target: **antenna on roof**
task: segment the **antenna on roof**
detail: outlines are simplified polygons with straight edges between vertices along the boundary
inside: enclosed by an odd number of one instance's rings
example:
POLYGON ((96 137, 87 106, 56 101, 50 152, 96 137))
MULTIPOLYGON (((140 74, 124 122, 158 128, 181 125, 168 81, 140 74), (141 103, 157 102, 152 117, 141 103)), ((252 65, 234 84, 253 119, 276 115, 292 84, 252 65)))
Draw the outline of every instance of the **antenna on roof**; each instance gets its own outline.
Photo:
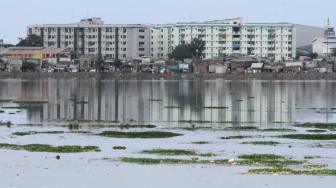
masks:
POLYGON ((327 18, 326 27, 329 28, 330 28, 330 18, 327 18))

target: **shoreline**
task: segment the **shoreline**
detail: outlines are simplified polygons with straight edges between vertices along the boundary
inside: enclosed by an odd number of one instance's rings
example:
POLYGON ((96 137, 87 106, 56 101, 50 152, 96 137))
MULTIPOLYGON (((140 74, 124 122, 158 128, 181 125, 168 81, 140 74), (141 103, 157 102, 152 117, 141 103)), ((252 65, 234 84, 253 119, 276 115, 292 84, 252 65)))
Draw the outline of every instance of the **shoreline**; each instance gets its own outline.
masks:
POLYGON ((186 74, 178 74, 168 75, 158 74, 136 73, 127 73, 123 74, 115 73, 90 73, 86 72, 76 73, 36 73, 14 72, 2 72, 0 75, 0 79, 41 79, 45 78, 66 79, 103 79, 110 80, 108 79, 135 80, 182 80, 180 79, 189 80, 214 80, 218 79, 231 80, 336 80, 336 73, 300 73, 296 74, 278 73, 277 74, 271 73, 245 74, 196 74, 192 73, 186 74))

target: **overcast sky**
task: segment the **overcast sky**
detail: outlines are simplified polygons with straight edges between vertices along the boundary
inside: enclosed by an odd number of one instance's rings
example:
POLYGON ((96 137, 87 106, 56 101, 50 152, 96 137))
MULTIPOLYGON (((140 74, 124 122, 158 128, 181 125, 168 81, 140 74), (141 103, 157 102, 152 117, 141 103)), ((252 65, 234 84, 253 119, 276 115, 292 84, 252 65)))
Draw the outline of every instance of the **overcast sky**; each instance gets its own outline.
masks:
POLYGON ((327 18, 330 17, 332 25, 336 25, 336 0, 0 0, 0 9, 1 13, 0 20, 0 38, 4 38, 5 42, 16 43, 19 37, 24 37, 26 33, 26 27, 31 24, 56 23, 63 23, 76 22, 82 18, 93 17, 102 17, 106 23, 151 23, 156 24, 195 21, 203 21, 236 17, 243 17, 245 22, 287 22, 303 24, 315 26, 324 26, 327 18))

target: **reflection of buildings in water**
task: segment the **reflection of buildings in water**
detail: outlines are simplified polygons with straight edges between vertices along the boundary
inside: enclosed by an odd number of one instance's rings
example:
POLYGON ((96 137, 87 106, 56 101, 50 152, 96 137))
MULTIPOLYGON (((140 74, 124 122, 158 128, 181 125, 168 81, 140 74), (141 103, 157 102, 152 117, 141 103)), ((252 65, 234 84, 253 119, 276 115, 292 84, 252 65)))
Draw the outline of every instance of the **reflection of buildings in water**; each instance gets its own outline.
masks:
POLYGON ((127 122, 134 120, 141 122, 160 121, 197 120, 219 122, 260 122, 264 123, 283 122, 295 122, 296 107, 335 107, 335 94, 331 91, 335 91, 335 82, 270 82, 256 81, 232 82, 220 80, 206 81, 189 81, 185 80, 175 81, 137 81, 111 80, 97 81, 92 79, 82 80, 75 79, 67 80, 39 79, 29 81, 11 80, 2 81, 0 85, 0 99, 35 100, 45 100, 50 102, 28 110, 27 115, 30 121, 37 122, 44 120, 71 120, 75 119, 92 120, 99 120, 127 122), (206 109, 202 107, 230 107, 227 109, 206 109), (89 102, 75 104, 70 98, 78 98, 80 102, 89 102), (152 99, 162 99, 162 101, 149 101, 152 99), (329 101, 324 97, 328 94, 329 101), (179 108, 165 108, 170 106, 179 108))

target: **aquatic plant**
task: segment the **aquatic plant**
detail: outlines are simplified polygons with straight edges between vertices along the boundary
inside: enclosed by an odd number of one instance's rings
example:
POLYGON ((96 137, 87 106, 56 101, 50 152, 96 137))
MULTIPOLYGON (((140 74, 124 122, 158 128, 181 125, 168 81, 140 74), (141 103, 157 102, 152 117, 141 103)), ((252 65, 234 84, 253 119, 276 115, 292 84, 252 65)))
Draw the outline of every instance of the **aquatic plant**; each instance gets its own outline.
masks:
POLYGON ((306 130, 306 132, 315 133, 323 133, 327 132, 327 130, 317 129, 313 130, 306 130))
POLYGON ((295 165, 302 164, 305 162, 303 161, 289 159, 283 156, 272 154, 249 154, 247 155, 241 155, 240 154, 239 159, 243 159, 239 161, 238 160, 238 164, 243 165, 249 165, 268 166, 282 166, 295 165))
POLYGON ((212 157, 216 156, 216 154, 210 153, 197 153, 196 151, 192 150, 174 149, 155 149, 151 150, 145 150, 140 153, 147 154, 165 155, 171 156, 169 155, 174 156, 182 155, 189 156, 195 156, 208 157, 212 157))
POLYGON ((328 169, 310 170, 296 170, 287 168, 277 167, 276 168, 264 169, 252 169, 248 171, 248 173, 253 174, 272 174, 291 175, 310 175, 327 176, 336 176, 336 170, 334 169, 328 169))
POLYGON ((196 144, 201 145, 210 144, 210 142, 206 141, 195 141, 197 142, 192 142, 192 144, 196 144))
POLYGON ((54 146, 43 144, 34 144, 22 145, 8 144, 4 143, 0 143, 0 149, 4 149, 21 150, 25 150, 31 152, 41 152, 60 153, 71 153, 90 152, 100 152, 99 147, 95 146, 80 146, 74 145, 58 146, 54 146))
POLYGON ((49 102, 46 101, 13 101, 13 103, 20 104, 26 104, 30 105, 39 104, 44 104, 49 102))
POLYGON ((241 144, 245 144, 258 145, 268 145, 275 146, 280 144, 282 143, 271 141, 255 141, 251 142, 244 142, 241 144))
POLYGON ((336 140, 336 134, 291 134, 287 135, 283 135, 277 136, 280 138, 294 139, 309 140, 336 140))
POLYGON ((146 154, 150 154, 165 155, 197 155, 197 152, 196 152, 192 150, 173 149, 155 149, 151 150, 145 150, 140 153, 146 154))
POLYGON ((228 127, 227 130, 258 130, 258 128, 257 127, 249 126, 242 126, 240 127, 228 127))
POLYGON ((254 138, 251 136, 247 136, 239 135, 237 136, 232 136, 222 137, 220 138, 226 140, 235 139, 241 139, 250 138, 254 138))
POLYGON ((206 109, 229 109, 229 107, 221 106, 206 106, 202 108, 206 109))
POLYGON ((140 125, 142 124, 137 125, 125 124, 121 125, 114 125, 114 127, 125 129, 138 128, 150 128, 148 129, 156 128, 156 126, 154 125, 149 125, 151 124, 145 125, 140 125))
POLYGON ((336 124, 334 123, 303 123, 305 124, 300 124, 294 125, 294 127, 309 128, 325 129, 336 129, 336 124))
POLYGON ((136 158, 124 157, 119 159, 123 162, 141 164, 219 164, 226 165, 231 164, 228 159, 220 160, 199 160, 198 158, 186 159, 173 159, 167 158, 163 159, 147 158, 136 158))
POLYGON ((296 132, 298 131, 294 129, 280 128, 276 129, 278 128, 270 128, 266 129, 260 129, 260 131, 271 132, 296 132))
POLYGON ((125 150, 128 149, 124 146, 114 146, 113 149, 116 150, 125 150))
POLYGON ((31 131, 28 131, 24 132, 16 132, 12 133, 13 135, 18 136, 25 136, 29 135, 42 134, 63 134, 66 132, 62 131, 47 131, 43 132, 31 131))
POLYGON ((175 133, 171 132, 151 131, 147 132, 129 132, 111 131, 105 131, 97 135, 108 137, 117 138, 168 138, 172 137, 181 136, 182 134, 175 133))

